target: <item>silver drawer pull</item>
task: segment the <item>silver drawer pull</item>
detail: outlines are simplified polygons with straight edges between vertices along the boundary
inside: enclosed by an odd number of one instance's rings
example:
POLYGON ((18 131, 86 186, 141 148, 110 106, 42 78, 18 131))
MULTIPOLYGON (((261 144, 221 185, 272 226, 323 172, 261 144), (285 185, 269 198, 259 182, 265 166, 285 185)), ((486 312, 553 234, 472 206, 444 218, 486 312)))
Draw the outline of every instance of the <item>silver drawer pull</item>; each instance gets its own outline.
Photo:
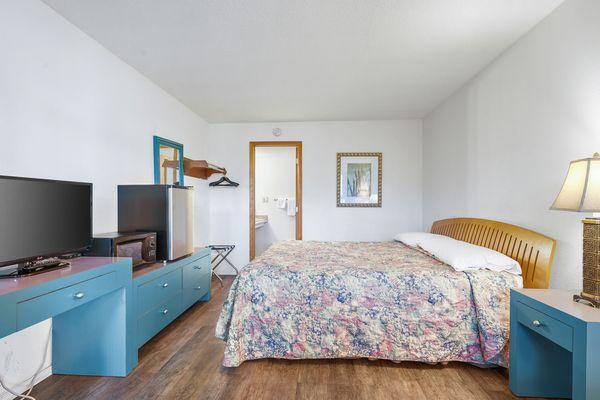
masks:
POLYGON ((538 320, 534 320, 532 323, 533 326, 535 327, 539 327, 543 324, 538 320))
POLYGON ((193 268, 198 270, 202 268, 201 266, 196 266, 198 265, 194 266, 193 268))
POLYGON ((74 296, 75 299, 81 299, 83 298, 85 294, 82 292, 77 292, 74 296))
POLYGON ((201 286, 199 286, 194 289, 198 290, 202 290, 204 288, 201 286))
POLYGON ((162 286, 163 288, 167 288, 169 286, 168 283, 164 283, 162 286))
POLYGON ((167 313, 169 312, 168 309, 164 309, 162 312, 163 315, 169 314, 167 313))

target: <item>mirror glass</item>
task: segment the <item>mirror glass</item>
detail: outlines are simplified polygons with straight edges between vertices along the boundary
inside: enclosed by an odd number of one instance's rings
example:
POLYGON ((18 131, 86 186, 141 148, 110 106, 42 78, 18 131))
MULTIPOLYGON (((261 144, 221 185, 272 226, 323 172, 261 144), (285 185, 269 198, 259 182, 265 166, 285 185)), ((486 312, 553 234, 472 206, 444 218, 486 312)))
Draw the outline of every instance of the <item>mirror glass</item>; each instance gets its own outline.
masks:
POLYGON ((160 145, 159 153, 160 157, 160 184, 178 184, 179 160, 179 151, 178 149, 163 145, 160 145))

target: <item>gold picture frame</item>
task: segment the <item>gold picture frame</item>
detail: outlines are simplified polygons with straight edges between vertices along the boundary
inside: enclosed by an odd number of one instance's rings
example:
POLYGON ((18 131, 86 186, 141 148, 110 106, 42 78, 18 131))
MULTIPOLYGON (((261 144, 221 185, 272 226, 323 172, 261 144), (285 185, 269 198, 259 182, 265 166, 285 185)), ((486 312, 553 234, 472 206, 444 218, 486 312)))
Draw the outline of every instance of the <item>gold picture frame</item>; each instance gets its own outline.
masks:
POLYGON ((336 187, 337 207, 381 207, 382 201, 382 152, 347 152, 345 153, 337 153, 337 180, 336 187))

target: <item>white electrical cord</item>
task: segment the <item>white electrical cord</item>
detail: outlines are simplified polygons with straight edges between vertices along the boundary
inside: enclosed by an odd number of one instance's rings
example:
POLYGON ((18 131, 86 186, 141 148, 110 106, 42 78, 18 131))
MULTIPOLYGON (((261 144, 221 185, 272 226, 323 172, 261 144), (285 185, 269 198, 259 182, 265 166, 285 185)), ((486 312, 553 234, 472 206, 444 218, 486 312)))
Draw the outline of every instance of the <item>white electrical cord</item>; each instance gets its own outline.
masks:
POLYGON ((35 381, 44 367, 46 361, 48 350, 50 343, 52 335, 52 330, 51 328, 46 341, 44 349, 42 360, 37 370, 34 374, 29 384, 29 388, 25 394, 21 394, 10 388, 6 385, 2 376, 0 374, 0 386, 5 390, 15 396, 20 400, 35 400, 37 399, 30 395, 35 384, 35 381))
POLYGON ((26 394, 20 394, 7 387, 2 379, 1 375, 0 378, 0 385, 4 390, 17 397, 17 399, 22 400, 37 400, 33 397, 29 395, 33 387, 30 388, 26 394))

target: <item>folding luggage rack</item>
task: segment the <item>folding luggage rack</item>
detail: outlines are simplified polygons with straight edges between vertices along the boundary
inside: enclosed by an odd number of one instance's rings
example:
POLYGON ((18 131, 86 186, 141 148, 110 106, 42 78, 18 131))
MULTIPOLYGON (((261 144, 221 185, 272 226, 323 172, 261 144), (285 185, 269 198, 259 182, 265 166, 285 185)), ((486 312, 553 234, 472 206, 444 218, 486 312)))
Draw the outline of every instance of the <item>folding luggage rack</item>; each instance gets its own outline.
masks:
POLYGON ((227 259, 230 253, 235 249, 235 245, 209 245, 208 247, 213 251, 214 251, 218 254, 211 260, 212 270, 212 274, 216 276, 219 280, 223 287, 223 282, 221 277, 216 272, 216 268, 224 261, 228 263, 235 271, 237 276, 239 272, 238 268, 227 259))

